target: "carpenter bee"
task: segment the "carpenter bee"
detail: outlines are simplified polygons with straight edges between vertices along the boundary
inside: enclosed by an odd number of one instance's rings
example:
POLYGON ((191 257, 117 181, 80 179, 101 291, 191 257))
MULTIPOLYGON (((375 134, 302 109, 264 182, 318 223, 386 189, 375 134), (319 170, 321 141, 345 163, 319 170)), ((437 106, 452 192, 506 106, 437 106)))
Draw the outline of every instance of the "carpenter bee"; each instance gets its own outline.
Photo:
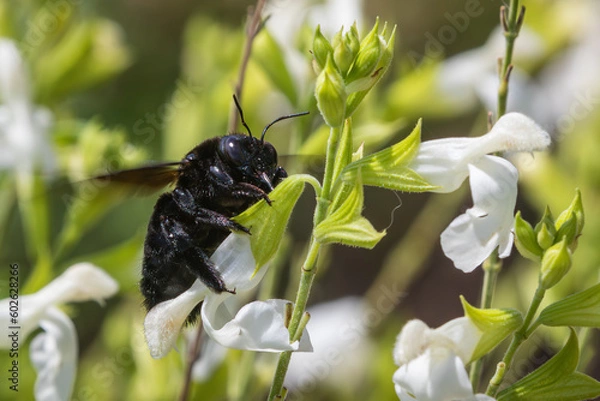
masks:
MULTIPOLYGON (((237 98, 233 96, 242 123, 249 135, 235 133, 206 140, 194 148, 179 162, 162 164, 121 171, 97 177, 99 180, 136 185, 154 189, 174 183, 174 189, 161 195, 158 199, 149 222, 145 243, 140 287, 147 311, 159 303, 176 297, 188 289, 197 278, 213 291, 235 293, 235 288, 228 288, 222 277, 209 258, 231 231, 241 231, 249 234, 250 230, 230 219, 262 199, 271 204, 268 194, 288 175, 278 163, 277 152, 272 145, 264 140, 266 131, 275 123, 285 119, 308 114, 307 112, 282 116, 273 121, 264 128, 260 139, 253 136, 245 120, 237 98)), ((188 323, 193 323, 199 312, 199 306, 188 316, 188 323)))

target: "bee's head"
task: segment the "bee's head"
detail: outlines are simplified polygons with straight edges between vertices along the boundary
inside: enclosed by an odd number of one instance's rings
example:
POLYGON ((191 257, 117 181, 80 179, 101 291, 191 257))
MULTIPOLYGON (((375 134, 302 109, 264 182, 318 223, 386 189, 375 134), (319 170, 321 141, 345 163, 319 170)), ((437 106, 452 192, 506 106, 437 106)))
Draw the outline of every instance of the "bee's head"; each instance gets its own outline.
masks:
POLYGON ((223 161, 234 170, 241 174, 243 181, 253 184, 268 192, 272 190, 274 185, 272 181, 277 171, 277 153, 273 145, 260 139, 250 136, 239 134, 231 134, 221 138, 218 147, 218 154, 223 161))
POLYGON ((282 116, 265 126, 259 139, 253 136, 249 127, 245 121, 243 112, 236 96, 232 96, 239 112, 241 123, 246 129, 249 135, 235 134, 231 134, 221 138, 218 148, 218 153, 221 159, 238 172, 241 173, 243 181, 250 183, 259 187, 267 192, 273 190, 274 185, 273 180, 276 175, 279 168, 277 165, 278 160, 276 151, 274 146, 264 140, 265 135, 268 129, 274 124, 282 120, 294 117, 308 114, 308 112, 294 114, 282 116))

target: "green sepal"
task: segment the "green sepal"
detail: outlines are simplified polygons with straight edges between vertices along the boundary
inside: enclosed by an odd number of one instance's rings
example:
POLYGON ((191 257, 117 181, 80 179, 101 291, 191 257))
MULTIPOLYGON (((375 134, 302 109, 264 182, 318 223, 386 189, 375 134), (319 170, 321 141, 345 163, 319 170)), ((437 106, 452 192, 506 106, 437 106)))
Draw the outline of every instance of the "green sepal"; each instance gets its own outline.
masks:
POLYGON ((534 231, 536 234, 537 241, 540 247, 545 250, 554 244, 556 237, 556 232, 554 220, 550 209, 547 205, 544 214, 536 226, 535 225, 534 231))
POLYGON ((437 188, 430 184, 419 175, 408 167, 409 164, 417 154, 420 143, 421 125, 421 119, 416 126, 410 135, 400 142, 385 149, 363 158, 348 165, 342 172, 342 179, 346 182, 351 182, 355 179, 360 169, 361 178, 364 185, 375 186, 395 190, 410 192, 424 192, 437 188))
POLYGON ((345 119, 344 123, 338 144, 337 150, 334 162, 334 165, 332 177, 338 177, 346 166, 352 162, 353 154, 352 119, 345 119))
POLYGON ((297 88, 289 72, 285 62, 283 53, 280 47, 271 35, 267 30, 262 30, 260 34, 255 38, 252 50, 252 57, 261 67, 264 70, 265 74, 272 82, 286 97, 292 105, 297 105, 297 88))
POLYGON ((315 95, 317 102, 317 106, 327 125, 331 127, 339 127, 343 124, 346 114, 346 101, 347 97, 344 84, 343 79, 333 62, 332 57, 328 57, 325 66, 317 78, 315 85, 315 95))
POLYGON ((314 230, 314 234, 317 241, 323 244, 333 243, 337 243, 350 246, 372 249, 386 234, 385 230, 381 232, 377 231, 366 218, 362 217, 363 202, 364 198, 363 188, 359 173, 354 184, 344 184, 337 194, 329 208, 330 212, 327 216, 314 230))
POLYGON ((585 221, 584 211, 581 197, 581 193, 579 189, 576 189, 576 195, 568 208, 559 215, 555 222, 555 227, 557 231, 556 238, 560 241, 563 237, 567 237, 567 241, 572 251, 576 246, 578 237, 582 232, 585 221))
POLYGON ((556 401, 574 401, 592 399, 600 395, 600 382, 584 374, 575 371, 579 360, 579 350, 577 336, 572 328, 569 337, 565 346, 553 357, 539 368, 499 393, 497 399, 499 401, 524 401, 533 400, 556 401))
POLYGON ((321 32, 320 25, 318 25, 316 29, 313 41, 312 50, 316 66, 315 71, 318 75, 324 68, 328 58, 333 54, 333 48, 329 41, 327 40, 321 32))
POLYGON ((572 257, 565 238, 559 242, 558 242, 545 251, 541 261, 540 276, 540 285, 547 290, 557 284, 568 272, 572 264, 572 257))
POLYGON ((542 248, 538 245, 537 239, 532 226, 521 217, 521 213, 519 210, 515 216, 514 232, 515 234, 515 244, 520 254, 524 257, 534 261, 539 262, 541 259, 543 252, 542 248))
POLYGON ((600 284, 597 284, 592 287, 580 292, 571 295, 546 307, 540 314, 537 320, 537 324, 543 324, 547 326, 566 326, 589 327, 600 327, 600 284))
POLYGON ((281 182, 268 196, 273 205, 269 206, 264 199, 258 202, 239 215, 232 218, 236 222, 250 229, 251 233, 250 238, 252 252, 256 262, 256 271, 267 263, 275 254, 279 246, 292 211, 303 190, 306 183, 310 183, 318 190, 318 181, 311 175, 299 174, 290 176, 281 182))
POLYGON ((381 57, 384 46, 383 40, 379 33, 379 19, 377 18, 373 28, 361 42, 360 48, 352 66, 348 72, 346 79, 347 82, 351 82, 357 79, 368 77, 375 69, 381 57))
POLYGON ((463 296, 460 296, 461 301, 465 315, 483 333, 471 357, 471 361, 476 360, 487 354, 523 324, 523 318, 520 311, 513 309, 480 309, 473 306, 468 303, 463 296))

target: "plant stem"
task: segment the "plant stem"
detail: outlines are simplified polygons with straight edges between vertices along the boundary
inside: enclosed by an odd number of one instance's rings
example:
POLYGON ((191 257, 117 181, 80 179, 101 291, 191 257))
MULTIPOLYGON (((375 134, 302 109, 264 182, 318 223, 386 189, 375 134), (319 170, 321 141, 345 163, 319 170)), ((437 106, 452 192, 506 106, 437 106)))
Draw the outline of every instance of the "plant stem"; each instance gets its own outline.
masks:
MULTIPOLYGON (((305 312, 311 288, 317 269, 317 263, 320 246, 320 243, 315 239, 314 232, 311 238, 310 245, 306 258, 302 266, 302 271, 294 306, 289 326, 290 340, 296 339, 300 338, 299 330, 301 330, 300 323, 305 312)), ((313 230, 325 218, 330 201, 331 187, 334 180, 333 174, 335 163, 335 158, 342 129, 339 127, 331 127, 327 145, 324 177, 320 196, 317 197, 317 204, 313 221, 313 230)), ((283 389, 283 384, 289 365, 291 358, 291 350, 281 353, 276 369, 272 385, 269 393, 268 400, 272 401, 281 396, 283 389)))
POLYGON ((506 46, 505 55, 502 61, 499 73, 500 83, 498 93, 498 104, 497 119, 506 113, 508 94, 508 87, 510 75, 512 68, 512 60, 514 49, 514 44, 519 33, 522 25, 525 11, 525 7, 519 7, 519 0, 511 0, 508 12, 503 5, 500 10, 500 17, 504 30, 504 34, 506 41, 506 46))
MULTIPOLYGON (((255 6, 249 21, 247 28, 246 40, 243 52, 239 71, 237 81, 235 85, 234 93, 241 103, 242 97, 242 90, 245 78, 246 69, 250 58, 253 42, 256 36, 262 27, 261 20, 261 14, 267 0, 257 0, 256 6, 255 6)), ((235 105, 232 105, 230 111, 228 128, 228 132, 235 132, 237 127, 239 118, 237 109, 235 105)))
MULTIPOLYGON (((519 0, 511 0, 507 11, 505 6, 500 7, 500 17, 501 23, 504 29, 504 34, 506 42, 505 55, 500 61, 499 76, 498 103, 497 120, 506 113, 508 97, 508 88, 510 76, 512 69, 512 59, 514 51, 514 44, 521 28, 523 21, 525 11, 525 7, 519 7, 519 0)), ((484 281, 482 287, 481 309, 491 308, 496 285, 497 277, 502 267, 502 263, 498 258, 497 250, 495 250, 483 264, 484 274, 484 281)), ((483 358, 473 362, 470 371, 470 381, 475 392, 479 386, 483 367, 483 358)))
POLYGON ((545 295, 545 289, 538 285, 522 325, 514 334, 510 344, 506 352, 502 361, 498 364, 498 368, 495 375, 491 380, 486 391, 486 395, 494 397, 504 378, 505 374, 510 368, 515 354, 518 348, 527 337, 528 329, 545 295))
MULTIPOLYGON (((481 309, 487 309, 491 307, 492 303, 498 275, 502 267, 502 262, 498 259, 498 255, 497 251, 494 251, 483 264, 484 278, 480 305, 481 309)), ((470 369, 470 381, 474 391, 477 392, 479 385, 483 368, 483 358, 480 358, 473 363, 470 369)))

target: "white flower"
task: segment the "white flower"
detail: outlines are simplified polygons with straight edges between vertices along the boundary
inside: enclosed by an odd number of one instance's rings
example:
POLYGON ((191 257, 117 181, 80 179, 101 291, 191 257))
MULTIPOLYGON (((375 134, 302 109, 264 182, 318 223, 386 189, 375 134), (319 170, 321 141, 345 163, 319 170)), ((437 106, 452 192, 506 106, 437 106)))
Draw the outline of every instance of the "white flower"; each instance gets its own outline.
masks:
POLYGON ((46 108, 36 108, 31 102, 31 92, 27 68, 14 42, 0 38, 0 168, 12 168, 25 173, 30 173, 36 165, 40 165, 46 174, 55 168, 55 158, 47 134, 52 124, 52 115, 46 108))
MULTIPOLYGON (((13 345, 10 335, 14 329, 9 327, 19 325, 18 335, 21 345, 30 333, 39 327, 44 331, 39 334, 31 341, 30 354, 32 363, 38 374, 34 391, 36 400, 50 401, 70 399, 75 377, 78 349, 77 336, 74 325, 67 315, 56 306, 68 302, 79 302, 93 300, 100 302, 116 293, 119 285, 102 270, 88 263, 80 263, 72 266, 42 289, 33 294, 22 296, 18 299, 19 313, 16 323, 10 320, 8 313, 0 315, 0 324, 5 332, 0 339, 0 349, 10 349, 13 345)), ((0 305, 1 310, 9 311, 12 299, 2 299, 0 305)))
POLYGON ((228 288, 236 288, 236 295, 226 292, 216 294, 198 280, 185 292, 173 299, 158 304, 148 312, 144 323, 146 339, 152 357, 160 358, 166 355, 173 347, 183 324, 191 311, 198 303, 203 301, 201 312, 203 327, 212 339, 225 347, 247 350, 270 352, 295 351, 312 351, 308 333, 304 331, 301 340, 290 344, 288 331, 285 325, 285 306, 289 301, 277 299, 251 302, 234 312, 239 297, 256 286, 265 274, 268 267, 264 266, 255 273, 256 264, 252 254, 248 236, 234 233, 228 236, 213 254, 211 259, 221 274, 228 288))
POLYGON ((456 267, 466 272, 472 271, 487 258, 492 251, 499 247, 499 257, 507 257, 510 253, 513 240, 512 231, 514 206, 516 202, 518 173, 515 167, 505 159, 487 154, 498 152, 529 152, 546 148, 550 143, 550 136, 529 118, 519 113, 508 113, 499 119, 488 134, 475 138, 448 138, 423 142, 420 146, 418 154, 411 163, 410 167, 433 185, 438 187, 434 192, 451 192, 459 188, 465 178, 469 175, 474 207, 455 219, 442 234, 441 239, 442 247, 446 256, 453 260, 456 267))
POLYGON ((474 395, 465 367, 470 360, 482 334, 468 318, 462 317, 450 321, 437 329, 430 329, 426 324, 419 320, 408 321, 398 336, 394 351, 394 359, 399 368, 394 374, 393 379, 398 397, 403 401, 408 400, 430 401, 487 400, 494 399, 480 394, 474 395))

